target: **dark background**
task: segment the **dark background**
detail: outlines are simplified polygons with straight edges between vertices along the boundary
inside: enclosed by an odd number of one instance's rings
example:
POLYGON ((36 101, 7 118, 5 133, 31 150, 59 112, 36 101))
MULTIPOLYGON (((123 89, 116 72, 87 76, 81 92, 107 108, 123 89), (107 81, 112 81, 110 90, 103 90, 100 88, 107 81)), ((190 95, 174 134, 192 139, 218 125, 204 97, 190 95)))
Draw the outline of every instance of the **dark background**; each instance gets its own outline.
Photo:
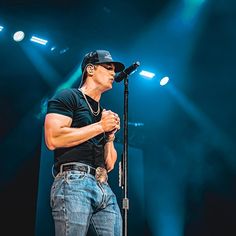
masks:
MULTIPOLYGON (((2 1, 0 7, 0 25, 4 26, 4 30, 0 33, 0 105, 1 109, 0 142, 1 157, 0 174, 1 231, 3 235, 35 235, 35 229, 42 137, 44 102, 61 86, 78 86, 79 79, 71 84, 68 83, 79 66, 82 58, 85 53, 95 49, 105 49, 110 51, 114 59, 121 60, 127 66, 138 60, 142 63, 139 70, 149 70, 156 74, 153 80, 145 80, 137 72, 129 77, 129 122, 142 122, 143 126, 129 125, 129 146, 143 151, 145 210, 145 235, 170 236, 227 236, 236 235, 235 149, 236 129, 235 93, 236 81, 235 63, 236 43, 236 3, 232 0, 184 0, 110 1, 106 0, 96 1, 23 1, 2 1), (36 45, 29 41, 29 36, 36 34, 48 40, 47 46, 36 45), (26 36, 22 42, 13 42, 12 35, 17 30, 23 30, 26 36), (161 87, 158 80, 164 76, 170 76, 170 82, 167 86, 161 87), (53 46, 57 46, 54 51, 49 50, 53 46)), ((122 120, 123 110, 123 83, 116 83, 112 91, 105 93, 102 101, 103 105, 117 112, 122 120)), ((122 144, 122 129, 116 141, 122 144)), ((132 228, 136 218, 132 215, 131 221, 132 228)))

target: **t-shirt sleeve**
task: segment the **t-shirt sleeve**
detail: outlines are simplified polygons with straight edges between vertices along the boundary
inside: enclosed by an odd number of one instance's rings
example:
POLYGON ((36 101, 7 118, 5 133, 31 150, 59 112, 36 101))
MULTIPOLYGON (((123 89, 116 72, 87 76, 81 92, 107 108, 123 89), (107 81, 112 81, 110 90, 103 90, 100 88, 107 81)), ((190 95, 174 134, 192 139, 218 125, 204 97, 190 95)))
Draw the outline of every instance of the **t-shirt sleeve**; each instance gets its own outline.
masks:
POLYGON ((56 113, 71 117, 72 119, 76 104, 76 99, 71 89, 63 89, 55 94, 49 101, 48 99, 47 110, 47 114, 50 113, 56 113))

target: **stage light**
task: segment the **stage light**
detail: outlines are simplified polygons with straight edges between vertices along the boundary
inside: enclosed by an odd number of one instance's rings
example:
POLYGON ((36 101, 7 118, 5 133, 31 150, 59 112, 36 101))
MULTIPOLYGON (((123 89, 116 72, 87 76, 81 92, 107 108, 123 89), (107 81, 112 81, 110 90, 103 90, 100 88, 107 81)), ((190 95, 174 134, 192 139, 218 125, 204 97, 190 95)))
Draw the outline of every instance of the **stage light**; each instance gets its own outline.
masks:
POLYGON ((156 74, 146 71, 142 70, 139 74, 144 77, 150 79, 152 79, 155 75, 156 74))
POLYGON ((52 46, 50 50, 51 51, 55 51, 56 50, 56 46, 52 46))
POLYGON ((160 81, 160 85, 162 86, 166 85, 169 81, 169 77, 163 77, 160 81))
POLYGON ((22 31, 18 31, 14 33, 13 37, 14 41, 19 42, 23 40, 25 36, 24 32, 22 31))
POLYGON ((61 49, 59 53, 62 54, 66 53, 69 49, 68 46, 67 48, 61 49))
POLYGON ((48 41, 44 39, 36 37, 37 36, 32 36, 30 40, 31 41, 42 45, 46 45, 48 41))
POLYGON ((2 26, 0 26, 0 32, 5 28, 2 26))
POLYGON ((130 126, 139 127, 143 127, 144 125, 144 123, 140 122, 128 122, 129 127, 130 126))

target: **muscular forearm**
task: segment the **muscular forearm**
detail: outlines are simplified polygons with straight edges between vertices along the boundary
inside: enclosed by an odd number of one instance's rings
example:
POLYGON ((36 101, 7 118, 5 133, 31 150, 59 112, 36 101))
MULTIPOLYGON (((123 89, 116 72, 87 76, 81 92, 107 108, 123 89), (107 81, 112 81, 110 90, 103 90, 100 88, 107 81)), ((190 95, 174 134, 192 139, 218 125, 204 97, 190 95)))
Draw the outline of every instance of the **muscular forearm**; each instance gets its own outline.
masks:
POLYGON ((105 148, 104 152, 104 156, 105 160, 106 168, 108 171, 108 172, 112 170, 114 167, 115 163, 117 159, 117 153, 115 149, 113 141, 109 142, 108 141, 105 145, 104 150, 105 148))
POLYGON ((65 147, 69 147, 73 146, 78 145, 98 135, 99 134, 103 133, 103 130, 99 122, 83 127, 79 128, 61 127, 55 130, 49 130, 51 129, 46 127, 46 133, 45 131, 47 147, 51 150, 53 150, 57 148, 65 147))

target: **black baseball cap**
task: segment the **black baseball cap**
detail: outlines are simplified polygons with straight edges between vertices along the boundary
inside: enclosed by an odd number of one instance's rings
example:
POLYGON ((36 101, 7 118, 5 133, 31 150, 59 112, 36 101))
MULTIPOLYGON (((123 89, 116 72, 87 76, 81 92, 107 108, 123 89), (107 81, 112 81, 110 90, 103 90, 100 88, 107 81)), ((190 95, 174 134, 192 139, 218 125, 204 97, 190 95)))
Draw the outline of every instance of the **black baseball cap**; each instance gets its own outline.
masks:
POLYGON ((113 60, 111 55, 109 51, 105 50, 96 50, 89 53, 87 53, 84 57, 81 65, 82 73, 84 73, 84 71, 87 65, 90 64, 96 65, 110 63, 114 64, 116 73, 119 72, 123 71, 125 68, 124 64, 120 62, 114 61, 113 60))

